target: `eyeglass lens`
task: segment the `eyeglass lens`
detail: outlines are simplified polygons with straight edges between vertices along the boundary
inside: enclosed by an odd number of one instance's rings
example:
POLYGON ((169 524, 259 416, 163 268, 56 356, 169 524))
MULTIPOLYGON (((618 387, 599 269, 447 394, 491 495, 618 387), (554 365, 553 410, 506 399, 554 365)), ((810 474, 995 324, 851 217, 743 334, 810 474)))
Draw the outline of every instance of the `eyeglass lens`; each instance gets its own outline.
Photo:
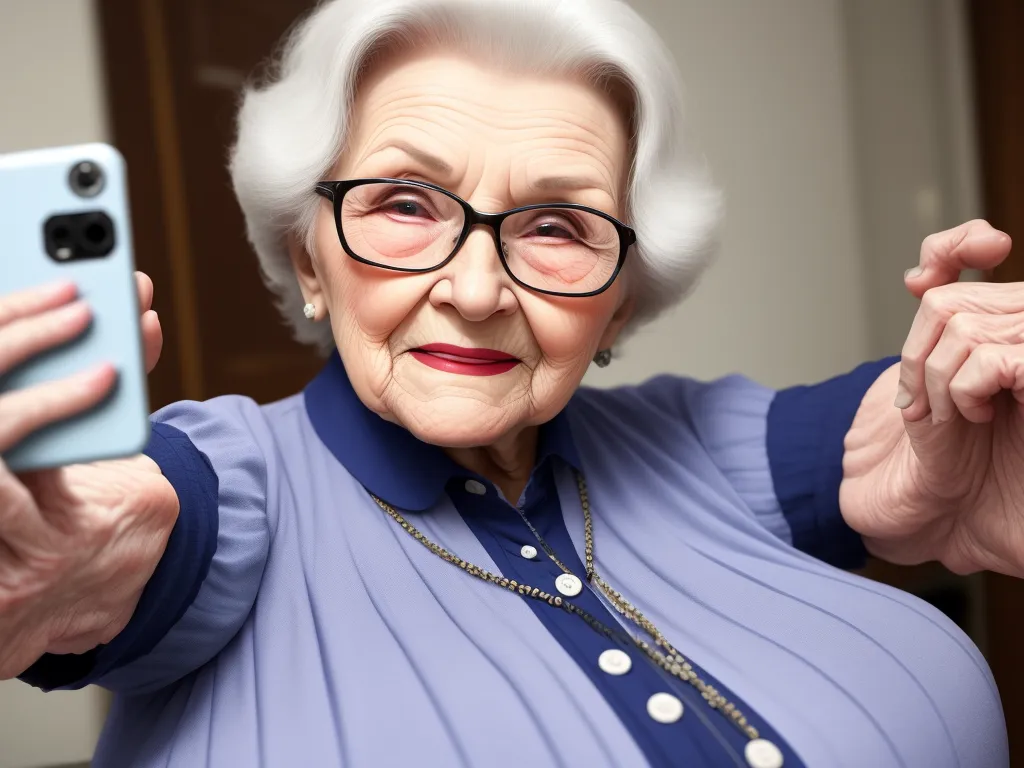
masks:
MULTIPOLYGON (((429 269, 442 263, 452 254, 465 226, 465 211, 456 200, 436 190, 389 182, 363 184, 349 190, 341 203, 340 222, 345 240, 352 252, 364 260, 387 267, 406 269, 429 269)), ((613 276, 619 258, 620 244, 618 231, 612 222, 591 212, 573 209, 541 208, 514 213, 502 222, 499 233, 508 267, 519 281, 534 288, 562 293, 585 293, 603 288, 613 276)))

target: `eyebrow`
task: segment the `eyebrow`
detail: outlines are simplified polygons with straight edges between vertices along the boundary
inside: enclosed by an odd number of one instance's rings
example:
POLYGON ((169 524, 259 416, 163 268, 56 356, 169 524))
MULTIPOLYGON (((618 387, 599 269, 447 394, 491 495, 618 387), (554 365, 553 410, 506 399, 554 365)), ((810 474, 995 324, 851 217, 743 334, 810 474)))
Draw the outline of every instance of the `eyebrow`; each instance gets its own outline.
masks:
POLYGON ((554 176, 544 177, 530 182, 530 187, 539 191, 579 191, 592 189, 596 189, 604 191, 602 186, 593 179, 581 177, 564 176, 554 176))
POLYGON ((396 149, 404 153, 418 163, 435 173, 448 178, 454 174, 454 167, 443 159, 402 140, 393 140, 374 151, 381 151, 385 149, 396 149))
MULTIPOLYGON (((614 208, 618 206, 618 196, 612 191, 606 188, 603 183, 593 177, 569 175, 555 175, 531 179, 529 183, 529 190, 534 195, 540 193, 564 199, 568 201, 573 199, 566 193, 578 192, 599 194, 599 200, 591 199, 591 195, 584 195, 584 199, 576 198, 574 202, 582 202, 600 210, 605 210, 609 204, 614 208)), ((539 202, 551 202, 543 199, 539 202)))

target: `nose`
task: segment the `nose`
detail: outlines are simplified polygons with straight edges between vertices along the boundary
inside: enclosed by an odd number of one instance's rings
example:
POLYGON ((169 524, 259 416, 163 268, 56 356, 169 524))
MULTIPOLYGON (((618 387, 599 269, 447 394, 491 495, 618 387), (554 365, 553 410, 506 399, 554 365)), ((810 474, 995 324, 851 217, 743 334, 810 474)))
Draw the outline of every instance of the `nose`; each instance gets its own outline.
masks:
POLYGON ((430 295, 431 303, 438 308, 447 305, 453 308, 466 320, 480 322, 494 315, 512 314, 517 308, 517 300, 499 260, 491 230, 486 227, 477 227, 470 234, 458 253, 440 273, 430 295))

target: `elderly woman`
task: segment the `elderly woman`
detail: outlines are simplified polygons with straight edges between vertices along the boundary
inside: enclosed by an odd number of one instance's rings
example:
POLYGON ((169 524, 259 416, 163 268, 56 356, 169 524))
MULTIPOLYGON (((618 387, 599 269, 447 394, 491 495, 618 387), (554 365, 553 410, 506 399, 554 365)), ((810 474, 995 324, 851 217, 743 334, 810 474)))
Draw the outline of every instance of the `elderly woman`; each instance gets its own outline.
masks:
MULTIPOLYGON (((118 694, 95 763, 100 766, 668 766, 997 768, 1008 763, 1004 722, 993 679, 977 649, 947 618, 912 596, 847 573, 870 553, 900 564, 937 559, 955 571, 1024 572, 1024 345, 1024 291, 1020 285, 956 284, 961 268, 989 268, 1007 256, 1010 239, 980 221, 928 238, 906 286, 924 299, 900 361, 882 361, 819 386, 773 392, 739 377, 706 384, 671 376, 608 392, 579 388, 589 364, 608 365, 617 341, 684 295, 704 263, 717 200, 680 143, 680 91, 670 57, 649 26, 616 0, 337 0, 323 5, 291 35, 274 78, 245 94, 230 168, 260 264, 298 338, 328 352, 330 362, 302 393, 264 407, 240 395, 175 404, 156 414, 145 457, 0 479, 0 671, 47 689, 99 684, 118 694)), ((77 334, 89 319, 66 286, 0 299, 0 366, 77 334)), ((0 399, 0 450, 45 422, 89 406, 112 385, 109 369, 0 399)), ((152 363, 161 342, 156 316, 142 317, 152 363)), ((140 279, 144 311, 153 287, 140 279)))

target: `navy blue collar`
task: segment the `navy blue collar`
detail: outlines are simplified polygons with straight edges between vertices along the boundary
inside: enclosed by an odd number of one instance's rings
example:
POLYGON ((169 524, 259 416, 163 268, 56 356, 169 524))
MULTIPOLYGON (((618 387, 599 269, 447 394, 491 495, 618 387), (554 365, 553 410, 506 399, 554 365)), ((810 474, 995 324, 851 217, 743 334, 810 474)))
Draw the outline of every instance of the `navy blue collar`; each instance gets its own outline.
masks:
MULTIPOLYGON (((339 356, 335 351, 325 367, 304 389, 304 400, 308 415, 319 438, 332 453, 360 483, 375 495, 401 509, 411 511, 423 511, 433 506, 440 498, 448 481, 455 477, 465 478, 478 476, 453 462, 441 448, 419 440, 404 428, 385 420, 367 408, 359 399, 349 381, 339 356)), ((564 411, 540 428, 537 468, 551 457, 557 457, 578 469, 580 464, 567 416, 564 411)))

